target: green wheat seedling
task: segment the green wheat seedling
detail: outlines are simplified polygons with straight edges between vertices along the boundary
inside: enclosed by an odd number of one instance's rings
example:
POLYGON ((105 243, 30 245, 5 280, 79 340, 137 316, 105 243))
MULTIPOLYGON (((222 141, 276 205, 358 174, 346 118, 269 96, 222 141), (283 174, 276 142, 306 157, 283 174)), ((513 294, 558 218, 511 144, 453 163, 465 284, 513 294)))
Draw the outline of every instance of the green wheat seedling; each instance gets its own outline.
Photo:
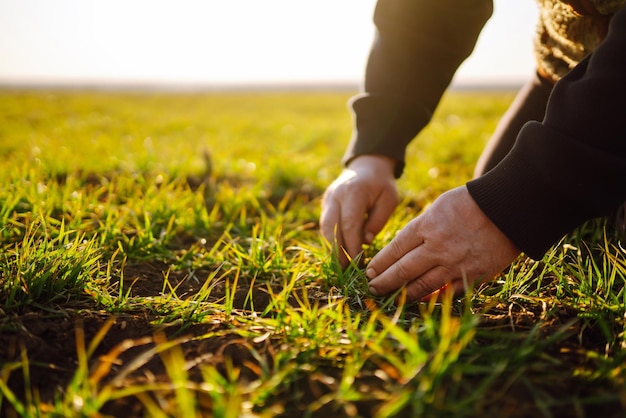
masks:
POLYGON ((318 218, 323 190, 341 171, 340 160, 351 133, 351 119, 345 103, 354 92, 157 93, 0 90, 0 415, 9 417, 108 416, 254 417, 529 416, 622 416, 626 410, 626 252, 609 219, 589 221, 554 245, 540 261, 521 256, 492 281, 481 283, 462 297, 445 292, 427 302, 408 302, 403 288, 390 295, 372 297, 364 270, 369 260, 442 192, 470 180, 474 162, 513 96, 512 92, 452 92, 444 97, 430 124, 408 148, 406 172, 398 182, 402 200, 379 235, 343 268, 337 255, 319 234, 318 218))
POLYGON ((87 290, 88 283, 97 281, 101 254, 94 239, 87 240, 82 232, 67 230, 63 221, 59 222, 52 219, 44 220, 41 216, 35 218, 27 228, 20 242, 6 245, 0 263, 2 289, 0 291, 3 309, 8 310, 21 306, 47 304, 70 297, 78 297, 87 290))

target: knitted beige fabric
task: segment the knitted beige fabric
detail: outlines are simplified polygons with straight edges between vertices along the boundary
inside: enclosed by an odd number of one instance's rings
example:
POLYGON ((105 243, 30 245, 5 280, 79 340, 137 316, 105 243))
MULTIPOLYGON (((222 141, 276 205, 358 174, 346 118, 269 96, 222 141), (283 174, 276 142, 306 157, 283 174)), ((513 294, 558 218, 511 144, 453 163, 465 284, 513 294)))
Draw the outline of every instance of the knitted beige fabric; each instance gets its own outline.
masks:
POLYGON ((535 41, 535 53, 538 64, 539 73, 545 78, 555 82, 570 70, 587 55, 593 51, 605 37, 610 19, 618 10, 626 5, 626 0, 538 0, 539 8, 539 19, 535 41))

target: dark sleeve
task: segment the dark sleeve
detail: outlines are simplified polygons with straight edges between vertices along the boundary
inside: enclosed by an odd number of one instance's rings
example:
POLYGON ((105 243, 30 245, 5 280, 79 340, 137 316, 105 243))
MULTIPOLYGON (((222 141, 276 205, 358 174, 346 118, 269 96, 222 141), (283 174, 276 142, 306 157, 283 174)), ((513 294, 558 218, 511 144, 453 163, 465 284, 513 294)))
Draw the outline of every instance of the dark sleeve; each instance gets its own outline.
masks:
POLYGON ((586 220, 608 214, 626 199, 626 8, 612 18, 607 36, 596 50, 556 84, 549 101, 543 122, 530 122, 523 127, 512 150, 499 165, 483 176, 466 184, 470 193, 481 209, 519 248, 532 258, 540 259, 549 247, 586 220))
POLYGON ((441 97, 459 66, 471 53, 482 28, 492 14, 492 0, 379 0, 374 13, 374 21, 377 31, 367 64, 363 92, 351 101, 354 119, 353 137, 343 159, 346 164, 355 156, 365 154, 380 154, 390 156, 398 161, 396 176, 400 175, 404 166, 405 147, 429 121, 441 97))

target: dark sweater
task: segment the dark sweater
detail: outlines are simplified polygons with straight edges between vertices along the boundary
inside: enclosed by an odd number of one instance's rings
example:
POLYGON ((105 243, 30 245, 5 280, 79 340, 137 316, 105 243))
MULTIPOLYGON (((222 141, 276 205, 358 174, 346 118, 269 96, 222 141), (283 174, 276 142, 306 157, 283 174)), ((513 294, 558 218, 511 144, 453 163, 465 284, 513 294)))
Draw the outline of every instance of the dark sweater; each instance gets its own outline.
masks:
MULTIPOLYGON (((607 36, 597 49, 555 85, 544 120, 526 124, 519 134, 514 148, 501 163, 485 175, 468 183, 468 190, 479 206, 507 237, 531 258, 541 258, 547 249, 564 235, 586 220, 607 214, 626 199, 626 65, 626 9, 622 9, 612 19, 607 36)), ((492 13, 492 2, 487 0, 378 0, 374 18, 378 31, 368 62, 363 93, 352 101, 355 118, 354 134, 344 158, 346 163, 357 155, 378 153, 398 160, 396 175, 402 174, 406 146, 428 122, 459 65, 471 53, 481 29, 492 13)))

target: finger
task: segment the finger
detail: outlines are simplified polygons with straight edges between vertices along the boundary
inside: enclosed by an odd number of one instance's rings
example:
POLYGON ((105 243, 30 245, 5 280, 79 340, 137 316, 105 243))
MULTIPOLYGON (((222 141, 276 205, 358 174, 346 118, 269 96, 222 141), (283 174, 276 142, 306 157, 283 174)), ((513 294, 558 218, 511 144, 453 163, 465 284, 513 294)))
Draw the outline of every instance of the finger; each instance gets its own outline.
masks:
POLYGON ((363 228, 365 221, 365 215, 367 211, 367 202, 365 196, 356 194, 352 196, 345 201, 341 209, 340 219, 342 236, 346 250, 351 258, 355 257, 361 252, 364 239, 363 228))
MULTIPOLYGON (((376 295, 380 295, 389 293, 409 284, 432 269, 438 266, 438 262, 425 251, 422 245, 410 251, 369 282, 371 292, 376 295)), ((422 296, 432 292, 439 287, 435 285, 428 287, 429 291, 422 296)), ((418 284, 415 292, 419 292, 419 290, 422 285, 418 284)), ((368 265, 368 277, 370 267, 368 265)))
MULTIPOLYGON (((417 218, 405 226, 392 241, 373 257, 368 266, 366 272, 368 278, 373 279, 382 274, 389 268, 395 265, 395 270, 400 269, 399 273, 403 276, 409 272, 408 265, 409 261, 405 260, 401 265, 396 265, 398 261, 424 243, 422 236, 416 232, 419 218, 417 218)), ((428 269, 418 269, 420 274, 428 269)), ((408 280, 418 276, 407 277, 408 280)), ((420 262, 418 257, 417 262, 420 262)))
POLYGON ((393 212, 398 203, 397 193, 388 193, 380 197, 370 211, 369 211, 367 220, 363 228, 364 232, 364 242, 370 245, 374 238, 383 228, 393 212))
POLYGON ((339 248, 344 245, 341 232, 340 217, 340 208, 338 203, 334 198, 324 199, 322 211, 320 218, 320 228, 323 236, 331 247, 336 246, 339 248))
POLYGON ((445 284, 439 289, 426 296, 421 298, 421 301, 425 302, 430 300, 434 297, 438 301, 447 291, 451 291, 454 297, 459 297, 467 293, 471 289, 476 287, 482 282, 490 280, 490 278, 484 278, 484 276, 481 276, 482 278, 474 281, 474 282, 465 278, 457 278, 445 284))
MULTIPOLYGON (((437 298, 449 289, 456 291, 456 287, 459 282, 451 279, 450 271, 446 268, 442 266, 436 266, 414 280, 407 284, 406 288, 407 300, 411 301, 420 300, 425 301, 433 297, 437 298)), ((462 292, 464 282, 460 281, 460 288, 462 292)))

